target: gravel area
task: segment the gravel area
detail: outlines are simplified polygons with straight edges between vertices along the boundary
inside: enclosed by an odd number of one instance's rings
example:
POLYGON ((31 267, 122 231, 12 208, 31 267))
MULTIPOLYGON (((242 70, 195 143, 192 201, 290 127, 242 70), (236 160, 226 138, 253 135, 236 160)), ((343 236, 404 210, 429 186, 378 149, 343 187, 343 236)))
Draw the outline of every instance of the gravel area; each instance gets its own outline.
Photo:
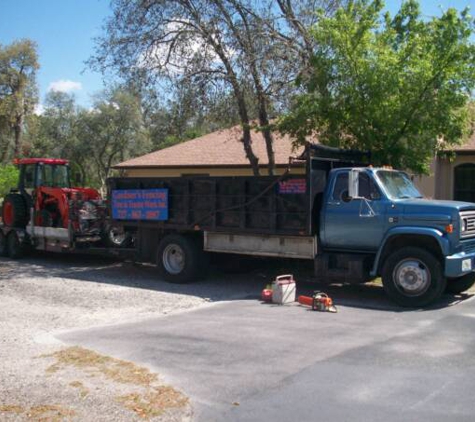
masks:
MULTIPOLYGON (((0 258, 0 421, 40 420, 47 421, 77 420, 100 421, 165 420, 187 420, 192 418, 192 406, 185 398, 176 396, 179 392, 174 391, 174 399, 181 404, 174 408, 173 403, 165 405, 166 412, 154 412, 151 400, 157 401, 157 391, 163 391, 164 382, 158 373, 151 385, 122 376, 115 368, 130 370, 127 363, 88 354, 90 361, 85 362, 76 356, 68 355, 71 345, 65 345, 54 337, 55 333, 81 328, 135 321, 188 310, 218 301, 256 297, 268 277, 255 271, 251 276, 226 275, 215 272, 207 280, 189 285, 174 285, 158 280, 153 267, 88 256, 49 254, 36 254, 32 257, 18 261, 0 258), (68 356, 60 362, 58 353, 62 351, 68 356)), ((137 367, 137 373, 149 370, 137 367)))

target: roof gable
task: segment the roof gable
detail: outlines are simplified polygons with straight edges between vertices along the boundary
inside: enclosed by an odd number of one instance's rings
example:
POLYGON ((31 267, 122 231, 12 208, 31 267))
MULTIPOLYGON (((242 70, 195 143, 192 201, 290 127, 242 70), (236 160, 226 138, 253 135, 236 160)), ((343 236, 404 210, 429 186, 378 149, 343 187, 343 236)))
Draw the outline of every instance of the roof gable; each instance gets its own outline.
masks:
MULTIPOLYGON (((117 164, 114 168, 123 169, 137 167, 195 167, 232 166, 249 166, 249 162, 245 155, 242 139, 242 130, 239 125, 231 128, 218 131, 160 150, 117 164)), ((293 151, 292 144, 292 139, 287 135, 274 134, 274 149, 276 165, 287 165, 290 155, 296 155, 303 151, 303 146, 293 151)), ((262 132, 251 131, 252 147, 255 154, 259 159, 259 165, 268 165, 268 160, 265 142, 262 132)))

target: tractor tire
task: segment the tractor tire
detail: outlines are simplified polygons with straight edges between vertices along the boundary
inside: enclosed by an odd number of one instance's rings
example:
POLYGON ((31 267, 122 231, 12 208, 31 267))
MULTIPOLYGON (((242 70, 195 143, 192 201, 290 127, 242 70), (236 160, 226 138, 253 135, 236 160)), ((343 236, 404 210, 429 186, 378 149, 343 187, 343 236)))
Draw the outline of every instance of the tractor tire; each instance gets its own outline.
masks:
POLYGON ((24 251, 25 253, 24 247, 21 242, 16 231, 12 230, 8 233, 7 240, 7 248, 8 256, 13 259, 21 259, 24 255, 24 251))
POLYGON ((450 279, 447 282, 446 291, 447 293, 458 294, 463 292, 471 288, 475 283, 475 272, 470 273, 458 278, 450 279))
POLYGON ((28 223, 28 212, 26 203, 24 199, 21 195, 17 194, 8 194, 5 198, 3 204, 2 214, 3 222, 5 226, 12 227, 24 228, 28 223))
POLYGON ((202 247, 197 240, 190 236, 172 234, 166 236, 160 241, 157 252, 157 266, 159 274, 167 281, 180 284, 192 282, 203 277, 207 266, 207 258, 202 247))
POLYGON ((3 257, 7 257, 8 255, 7 242, 7 238, 3 232, 3 231, 0 230, 0 256, 3 257))
POLYGON ((426 306, 439 299, 446 287, 447 281, 443 274, 442 267, 440 263, 434 255, 421 248, 415 247, 407 247, 393 252, 386 260, 382 269, 382 276, 383 286, 386 293, 393 301, 402 306, 417 308, 426 306))

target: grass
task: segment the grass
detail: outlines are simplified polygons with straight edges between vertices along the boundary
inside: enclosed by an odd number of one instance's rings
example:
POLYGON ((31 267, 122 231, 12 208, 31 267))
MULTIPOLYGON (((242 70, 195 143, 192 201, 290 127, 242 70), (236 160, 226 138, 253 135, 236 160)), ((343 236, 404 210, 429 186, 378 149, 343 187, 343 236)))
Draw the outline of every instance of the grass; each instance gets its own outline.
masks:
POLYGON ((158 381, 158 376, 147 369, 136 365, 131 362, 125 361, 102 355, 90 350, 79 347, 71 347, 48 355, 43 355, 43 357, 51 357, 56 359, 56 362, 47 369, 47 372, 52 373, 56 372, 62 368, 70 366, 87 371, 98 373, 113 381, 125 384, 132 384, 147 387, 158 381))
POLYGON ((16 405, 0 405, 0 413, 12 413, 18 415, 25 415, 27 418, 36 422, 62 422, 72 420, 76 413, 72 410, 59 405, 53 405, 46 404, 42 405, 38 405, 27 408, 16 405))
POLYGON ((167 386, 160 386, 152 389, 143 394, 137 393, 133 393, 117 397, 117 400, 130 410, 136 413, 140 417, 146 419, 161 415, 165 409, 180 408, 188 404, 188 399, 171 387, 167 386))
POLYGON ((83 383, 79 381, 74 381, 69 384, 69 385, 74 388, 76 388, 78 389, 80 393, 80 396, 83 400, 89 393, 89 389, 86 387, 85 387, 83 383))
MULTIPOLYGON (((170 386, 158 385, 158 376, 147 369, 136 365, 134 363, 102 355, 90 350, 79 347, 71 347, 51 354, 41 356, 48 358, 54 358, 55 362, 46 370, 50 375, 68 367, 72 367, 82 370, 90 376, 102 375, 107 379, 119 383, 134 386, 136 390, 116 397, 117 401, 124 407, 144 419, 149 419, 161 415, 165 410, 181 408, 189 403, 188 398, 170 386)), ((82 398, 86 397, 90 392, 81 381, 71 381, 68 386, 78 389, 82 398)))

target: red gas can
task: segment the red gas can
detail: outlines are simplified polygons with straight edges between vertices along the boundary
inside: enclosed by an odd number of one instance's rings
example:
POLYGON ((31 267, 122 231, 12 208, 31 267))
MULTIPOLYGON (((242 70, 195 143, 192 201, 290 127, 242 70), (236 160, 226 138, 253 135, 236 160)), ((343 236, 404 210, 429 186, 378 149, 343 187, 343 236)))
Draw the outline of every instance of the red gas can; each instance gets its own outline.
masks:
POLYGON ((262 290, 261 295, 261 300, 265 302, 272 302, 272 289, 271 289, 266 288, 262 290))

